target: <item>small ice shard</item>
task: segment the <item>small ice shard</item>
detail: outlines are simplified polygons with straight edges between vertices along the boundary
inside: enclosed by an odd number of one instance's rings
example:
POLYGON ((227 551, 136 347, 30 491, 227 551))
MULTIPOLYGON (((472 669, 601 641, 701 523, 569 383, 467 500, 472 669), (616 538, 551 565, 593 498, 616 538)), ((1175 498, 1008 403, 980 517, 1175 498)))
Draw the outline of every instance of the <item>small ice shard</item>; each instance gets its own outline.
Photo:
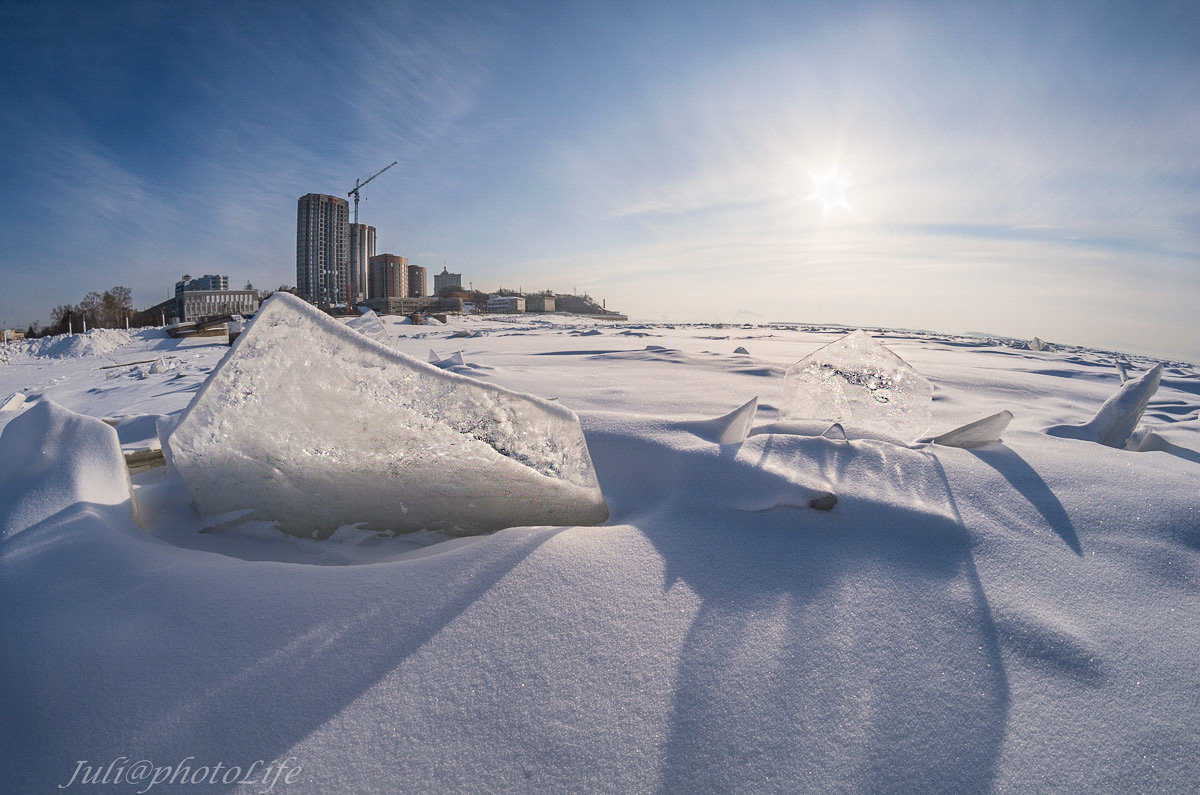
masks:
POLYGON ((170 364, 163 358, 161 357, 152 363, 149 369, 149 374, 160 374, 170 369, 170 364))
POLYGON ((749 355, 749 351, 743 346, 739 346, 732 352, 735 354, 749 355))
POLYGON ((389 342, 385 326, 374 311, 369 309, 362 314, 346 322, 346 326, 366 336, 381 342, 389 342))
POLYGON ((1105 402, 1092 420, 1082 425, 1059 425, 1047 429, 1045 433, 1058 437, 1095 441, 1111 447, 1124 448, 1141 419, 1148 402, 1158 389, 1162 377, 1164 366, 1160 363, 1139 378, 1129 380, 1112 396, 1105 402))
POLYGON ((690 422, 685 422, 681 425, 702 438, 720 445, 741 444, 747 438, 757 410, 758 396, 729 413, 710 420, 690 422))
POLYGON ((470 338, 479 336, 479 332, 467 330, 458 330, 450 335, 448 339, 459 338, 470 338))
POLYGON ((894 353, 861 330, 855 331, 825 346, 789 367, 785 374, 784 417, 791 419, 815 419, 839 422, 852 429, 870 429, 906 440, 914 438, 928 426, 931 412, 933 388, 931 383, 894 353))
POLYGON ((0 405, 0 411, 16 411, 23 408, 26 400, 25 395, 20 392, 14 392, 5 399, 0 405))
POLYGON ((1122 384, 1126 383, 1129 378, 1127 371, 1126 363, 1121 360, 1115 360, 1114 363, 1120 377, 1122 384))
POLYGON ((933 443, 948 447, 971 448, 980 446, 993 442, 999 441, 1002 434, 1013 418, 1013 414, 1007 410, 1000 412, 957 428, 934 438, 933 443))
POLYGON ((1029 350, 1036 351, 1050 350, 1050 345, 1039 338, 1035 336, 1029 344, 1029 350))
POLYGON ((431 349, 428 360, 430 364, 444 369, 453 366, 464 366, 464 362, 461 351, 457 351, 449 357, 443 358, 431 349))
POLYGON ((279 292, 261 307, 257 317, 197 393, 163 445, 201 510, 211 516, 244 509, 296 536, 328 535, 342 525, 360 523, 372 530, 438 530, 454 535, 477 534, 512 526, 599 524, 608 513, 576 415, 560 405, 433 367, 359 334, 293 296, 279 292))
POLYGON ((48 400, 41 400, 6 424, 0 434, 0 538, 6 538, 58 513, 73 505, 84 503, 115 505, 131 501, 131 484, 116 430, 99 419, 79 414, 48 400))
POLYGON ((843 426, 839 423, 835 422, 820 435, 824 438, 839 441, 847 441, 847 437, 843 426))

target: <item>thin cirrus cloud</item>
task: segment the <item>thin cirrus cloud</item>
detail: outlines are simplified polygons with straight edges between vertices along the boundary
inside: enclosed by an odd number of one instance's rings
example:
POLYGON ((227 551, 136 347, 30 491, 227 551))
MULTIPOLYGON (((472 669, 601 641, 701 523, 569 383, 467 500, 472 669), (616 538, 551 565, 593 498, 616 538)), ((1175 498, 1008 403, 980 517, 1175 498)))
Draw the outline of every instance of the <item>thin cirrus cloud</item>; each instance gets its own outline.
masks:
POLYGON ((1193 4, 813 3, 367 3, 348 10, 314 3, 94 4, 10 4, 0 11, 0 83, 20 113, 1 118, 0 177, 21 201, 0 210, 0 267, 23 294, 0 296, 0 321, 27 323, 92 289, 130 283, 139 305, 161 300, 180 273, 215 270, 268 287, 294 280, 295 200, 308 191, 345 195, 359 176, 400 161, 364 193, 363 220, 378 227, 380 247, 435 269, 445 263, 482 288, 517 285, 586 290, 634 316, 700 321, 751 317, 987 331, 1200 358, 1175 331, 1197 301, 1200 121, 1200 68, 1193 53, 1200 17, 1193 4), (839 190, 814 201, 821 174, 839 190))

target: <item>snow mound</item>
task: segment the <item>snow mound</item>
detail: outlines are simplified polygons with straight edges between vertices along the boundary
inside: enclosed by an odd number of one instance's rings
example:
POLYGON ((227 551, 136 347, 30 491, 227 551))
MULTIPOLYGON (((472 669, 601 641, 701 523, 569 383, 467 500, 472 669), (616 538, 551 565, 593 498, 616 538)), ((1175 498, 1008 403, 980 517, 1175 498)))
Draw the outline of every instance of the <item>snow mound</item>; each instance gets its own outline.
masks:
POLYGON ((0 434, 0 537, 5 539, 78 503, 117 505, 131 500, 131 484, 119 443, 117 431, 100 420, 75 413, 49 400, 39 402, 9 422, 0 434))
POLYGON ((131 337, 129 331, 109 329, 94 329, 85 333, 70 335, 61 335, 39 339, 30 344, 27 351, 30 356, 40 358, 66 359, 109 354, 130 343, 131 337))
POLYGON ((249 509, 253 518, 275 521, 292 534, 325 536, 344 525, 357 524, 367 530, 436 530, 457 535, 477 534, 520 524, 599 524, 609 516, 577 417, 565 407, 437 368, 372 341, 291 296, 276 293, 205 383, 167 439, 169 455, 202 511, 210 515, 249 509))
POLYGON ((923 432, 930 422, 933 385, 900 357, 861 330, 855 331, 823 347, 788 368, 785 374, 784 417, 790 419, 812 419, 842 423, 853 429, 869 429, 891 434, 903 439, 911 439, 923 432))

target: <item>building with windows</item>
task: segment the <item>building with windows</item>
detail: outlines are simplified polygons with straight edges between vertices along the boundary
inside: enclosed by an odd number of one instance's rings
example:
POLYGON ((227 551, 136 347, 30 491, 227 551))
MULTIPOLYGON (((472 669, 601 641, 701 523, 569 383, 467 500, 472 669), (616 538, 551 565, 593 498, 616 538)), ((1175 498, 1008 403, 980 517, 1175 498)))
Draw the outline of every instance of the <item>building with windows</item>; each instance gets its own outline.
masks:
POLYGON ((175 300, 178 320, 182 322, 199 322, 234 315, 250 315, 255 313, 259 306, 259 299, 257 290, 186 290, 177 295, 175 300))
POLYGON ((297 230, 297 295, 307 301, 320 306, 347 302, 351 286, 350 269, 349 204, 345 198, 323 194, 310 193, 298 199, 297 230))
POLYGON ((228 277, 223 275, 210 274, 195 278, 185 274, 181 280, 175 283, 175 293, 177 297, 186 291, 221 291, 228 290, 228 277))
POLYGON ((410 294, 408 279, 410 268, 406 257, 385 253, 373 256, 369 260, 369 299, 396 298, 407 298, 410 294))
POLYGON ((457 291, 461 291, 462 287, 460 273, 450 273, 444 265, 442 273, 434 275, 434 295, 441 296, 444 290, 457 291))
POLYGON ((355 302, 365 300, 369 295, 369 260, 376 255, 376 228, 366 224, 359 224, 351 223, 349 225, 350 277, 351 293, 355 302))
POLYGON ((525 299, 520 296, 504 296, 493 294, 489 296, 486 307, 488 313, 525 313, 525 299))
POLYGON ((426 286, 427 282, 427 270, 422 266, 412 265, 408 265, 408 297, 425 297, 427 294, 426 286))

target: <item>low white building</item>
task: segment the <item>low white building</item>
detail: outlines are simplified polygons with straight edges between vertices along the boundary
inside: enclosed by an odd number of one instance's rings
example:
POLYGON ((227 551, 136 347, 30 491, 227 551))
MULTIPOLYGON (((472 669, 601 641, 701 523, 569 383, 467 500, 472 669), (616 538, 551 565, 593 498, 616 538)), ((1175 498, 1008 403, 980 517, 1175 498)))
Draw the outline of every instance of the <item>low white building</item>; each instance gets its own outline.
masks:
POLYGON ((258 311, 259 302, 257 290, 186 290, 176 297, 179 321, 199 321, 233 314, 250 315, 258 311))
POLYGON ((525 313, 525 298, 518 296, 501 296, 493 294, 489 296, 487 304, 487 311, 490 313, 525 313))

